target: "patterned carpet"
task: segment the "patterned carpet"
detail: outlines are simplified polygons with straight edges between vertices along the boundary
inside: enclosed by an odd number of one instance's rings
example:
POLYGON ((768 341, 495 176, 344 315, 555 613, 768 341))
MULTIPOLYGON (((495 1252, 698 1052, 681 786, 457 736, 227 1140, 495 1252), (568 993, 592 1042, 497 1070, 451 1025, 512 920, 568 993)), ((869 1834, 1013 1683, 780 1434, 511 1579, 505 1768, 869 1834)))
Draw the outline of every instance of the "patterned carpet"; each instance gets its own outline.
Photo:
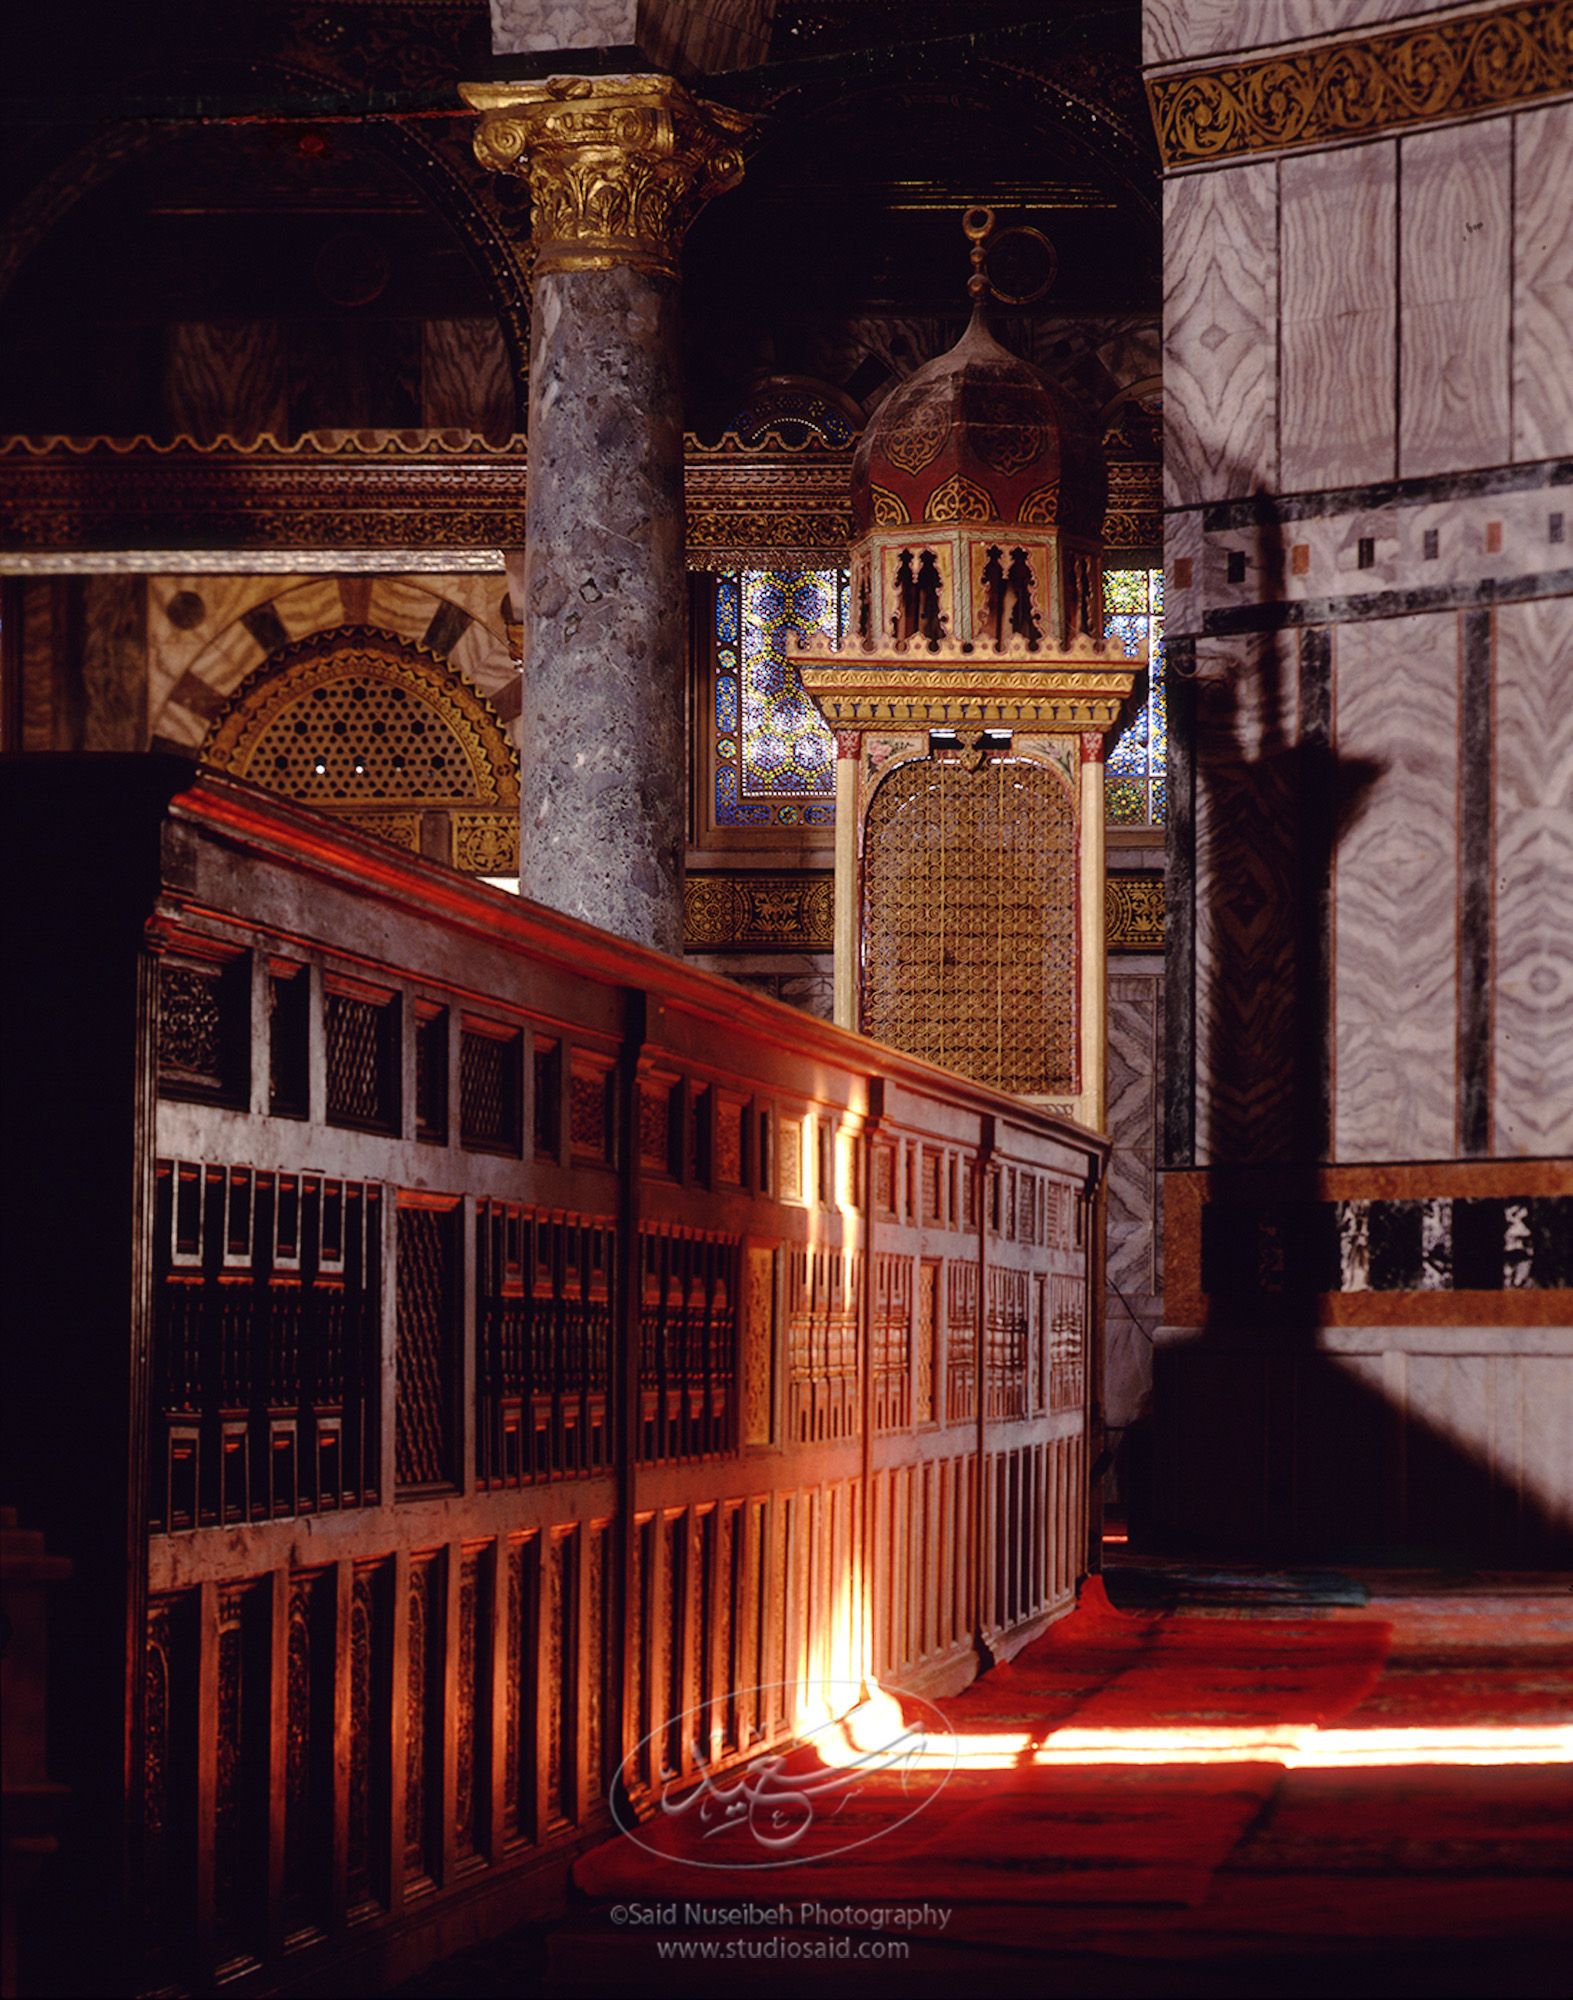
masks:
MULTIPOLYGON (((579 1860, 568 1920, 462 1956, 409 1990, 423 1994, 1249 1994, 1565 1994, 1573 1989, 1573 1763, 1538 1760, 1573 1753, 1573 1595, 1566 1580, 1189 1571, 1175 1564, 1090 1585, 1076 1614, 941 1708, 964 1755, 953 1773, 932 1762, 860 1771, 823 1797, 815 1823, 790 1839, 791 1867, 758 1868, 759 1840, 693 1811, 655 1820, 579 1860), (1482 1729, 1518 1732, 1480 1752, 1482 1729), (1478 1753, 1514 1759, 1481 1765, 1456 1760, 1478 1753)), ((783 1785, 825 1774, 824 1759, 805 1751, 780 1774, 783 1785)))

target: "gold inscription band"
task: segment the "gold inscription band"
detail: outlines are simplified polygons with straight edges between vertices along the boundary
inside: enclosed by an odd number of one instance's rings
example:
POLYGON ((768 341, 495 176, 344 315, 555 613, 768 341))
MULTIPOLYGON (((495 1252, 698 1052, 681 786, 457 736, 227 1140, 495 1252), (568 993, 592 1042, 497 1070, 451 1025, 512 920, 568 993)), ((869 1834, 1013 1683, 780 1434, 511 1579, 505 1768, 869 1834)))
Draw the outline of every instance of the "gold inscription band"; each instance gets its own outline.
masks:
POLYGON ((1573 90, 1573 0, 1527 0, 1521 4, 1428 22, 1421 26, 1203 69, 1190 69, 1146 79, 1150 107, 1165 167, 1172 170, 1259 152, 1329 144, 1392 129, 1521 104, 1573 90))
POLYGON ((683 235, 705 200, 738 184, 744 168, 739 142, 748 122, 744 114, 695 98, 674 80, 657 74, 610 77, 556 77, 536 82, 463 84, 460 95, 482 115, 472 143, 481 164, 526 178, 532 200, 532 247, 536 274, 633 266, 662 276, 675 276, 683 235))

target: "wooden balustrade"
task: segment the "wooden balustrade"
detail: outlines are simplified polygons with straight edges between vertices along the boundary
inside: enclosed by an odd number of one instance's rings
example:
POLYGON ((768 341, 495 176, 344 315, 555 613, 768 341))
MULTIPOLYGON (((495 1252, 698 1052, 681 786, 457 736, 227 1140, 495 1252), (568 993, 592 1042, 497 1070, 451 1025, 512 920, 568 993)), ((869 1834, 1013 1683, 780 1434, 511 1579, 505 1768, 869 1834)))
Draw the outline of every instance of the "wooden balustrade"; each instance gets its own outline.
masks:
POLYGON ((23 1517, 113 1602, 78 1620, 56 1704, 99 1704, 65 1776, 111 1827, 94 1860, 120 1914, 97 1941, 136 1987, 295 1979, 314 1962, 374 1957, 386 1978, 549 1903, 570 1854, 608 1831, 607 1790, 626 1757, 635 1790, 786 1736, 823 1682, 870 1671, 894 1686, 944 1692, 1068 1607, 1086 1560, 1093 1256, 1104 1144, 1076 1127, 236 786, 148 760, 55 760, 10 771, 33 838, 5 851, 51 968, 7 974, 7 1040, 37 1071, 20 1138, 37 1183, 15 1217, 16 1300, 41 1338, 7 1373, 23 1517))

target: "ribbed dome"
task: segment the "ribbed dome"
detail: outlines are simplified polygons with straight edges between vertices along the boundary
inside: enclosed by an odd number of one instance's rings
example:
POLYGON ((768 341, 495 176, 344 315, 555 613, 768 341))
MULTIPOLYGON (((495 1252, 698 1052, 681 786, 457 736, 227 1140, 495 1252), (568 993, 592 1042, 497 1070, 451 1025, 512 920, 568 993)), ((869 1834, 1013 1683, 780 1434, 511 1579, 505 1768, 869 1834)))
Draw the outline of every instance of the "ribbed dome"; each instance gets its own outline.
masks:
POLYGON ((852 503, 856 534, 913 523, 997 522, 1059 527, 1075 535, 1099 535, 1107 491, 1101 452, 1067 404, 1031 365, 999 346, 978 309, 955 347, 920 368, 884 402, 865 432, 853 464, 852 503))

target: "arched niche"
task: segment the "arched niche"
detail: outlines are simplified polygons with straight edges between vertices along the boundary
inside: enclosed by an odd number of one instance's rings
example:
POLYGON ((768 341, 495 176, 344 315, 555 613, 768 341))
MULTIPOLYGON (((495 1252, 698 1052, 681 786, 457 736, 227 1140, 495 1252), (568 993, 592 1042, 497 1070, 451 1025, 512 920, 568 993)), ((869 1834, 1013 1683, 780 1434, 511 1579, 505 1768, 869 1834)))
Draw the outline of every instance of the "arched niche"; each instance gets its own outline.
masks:
POLYGON ((939 754, 899 764, 880 780, 866 808, 862 870, 862 1029, 873 1037, 1005 1090, 1028 1096, 1070 1096, 1079 1089, 1077 812, 1070 784, 1058 767, 1011 754, 987 757, 972 768, 964 756, 939 754))
POLYGON ((247 677, 209 730, 200 761, 346 820, 400 846, 481 876, 512 876, 518 873, 519 772, 517 754, 490 704, 444 661, 407 640, 369 627, 340 625, 277 649, 247 677))

